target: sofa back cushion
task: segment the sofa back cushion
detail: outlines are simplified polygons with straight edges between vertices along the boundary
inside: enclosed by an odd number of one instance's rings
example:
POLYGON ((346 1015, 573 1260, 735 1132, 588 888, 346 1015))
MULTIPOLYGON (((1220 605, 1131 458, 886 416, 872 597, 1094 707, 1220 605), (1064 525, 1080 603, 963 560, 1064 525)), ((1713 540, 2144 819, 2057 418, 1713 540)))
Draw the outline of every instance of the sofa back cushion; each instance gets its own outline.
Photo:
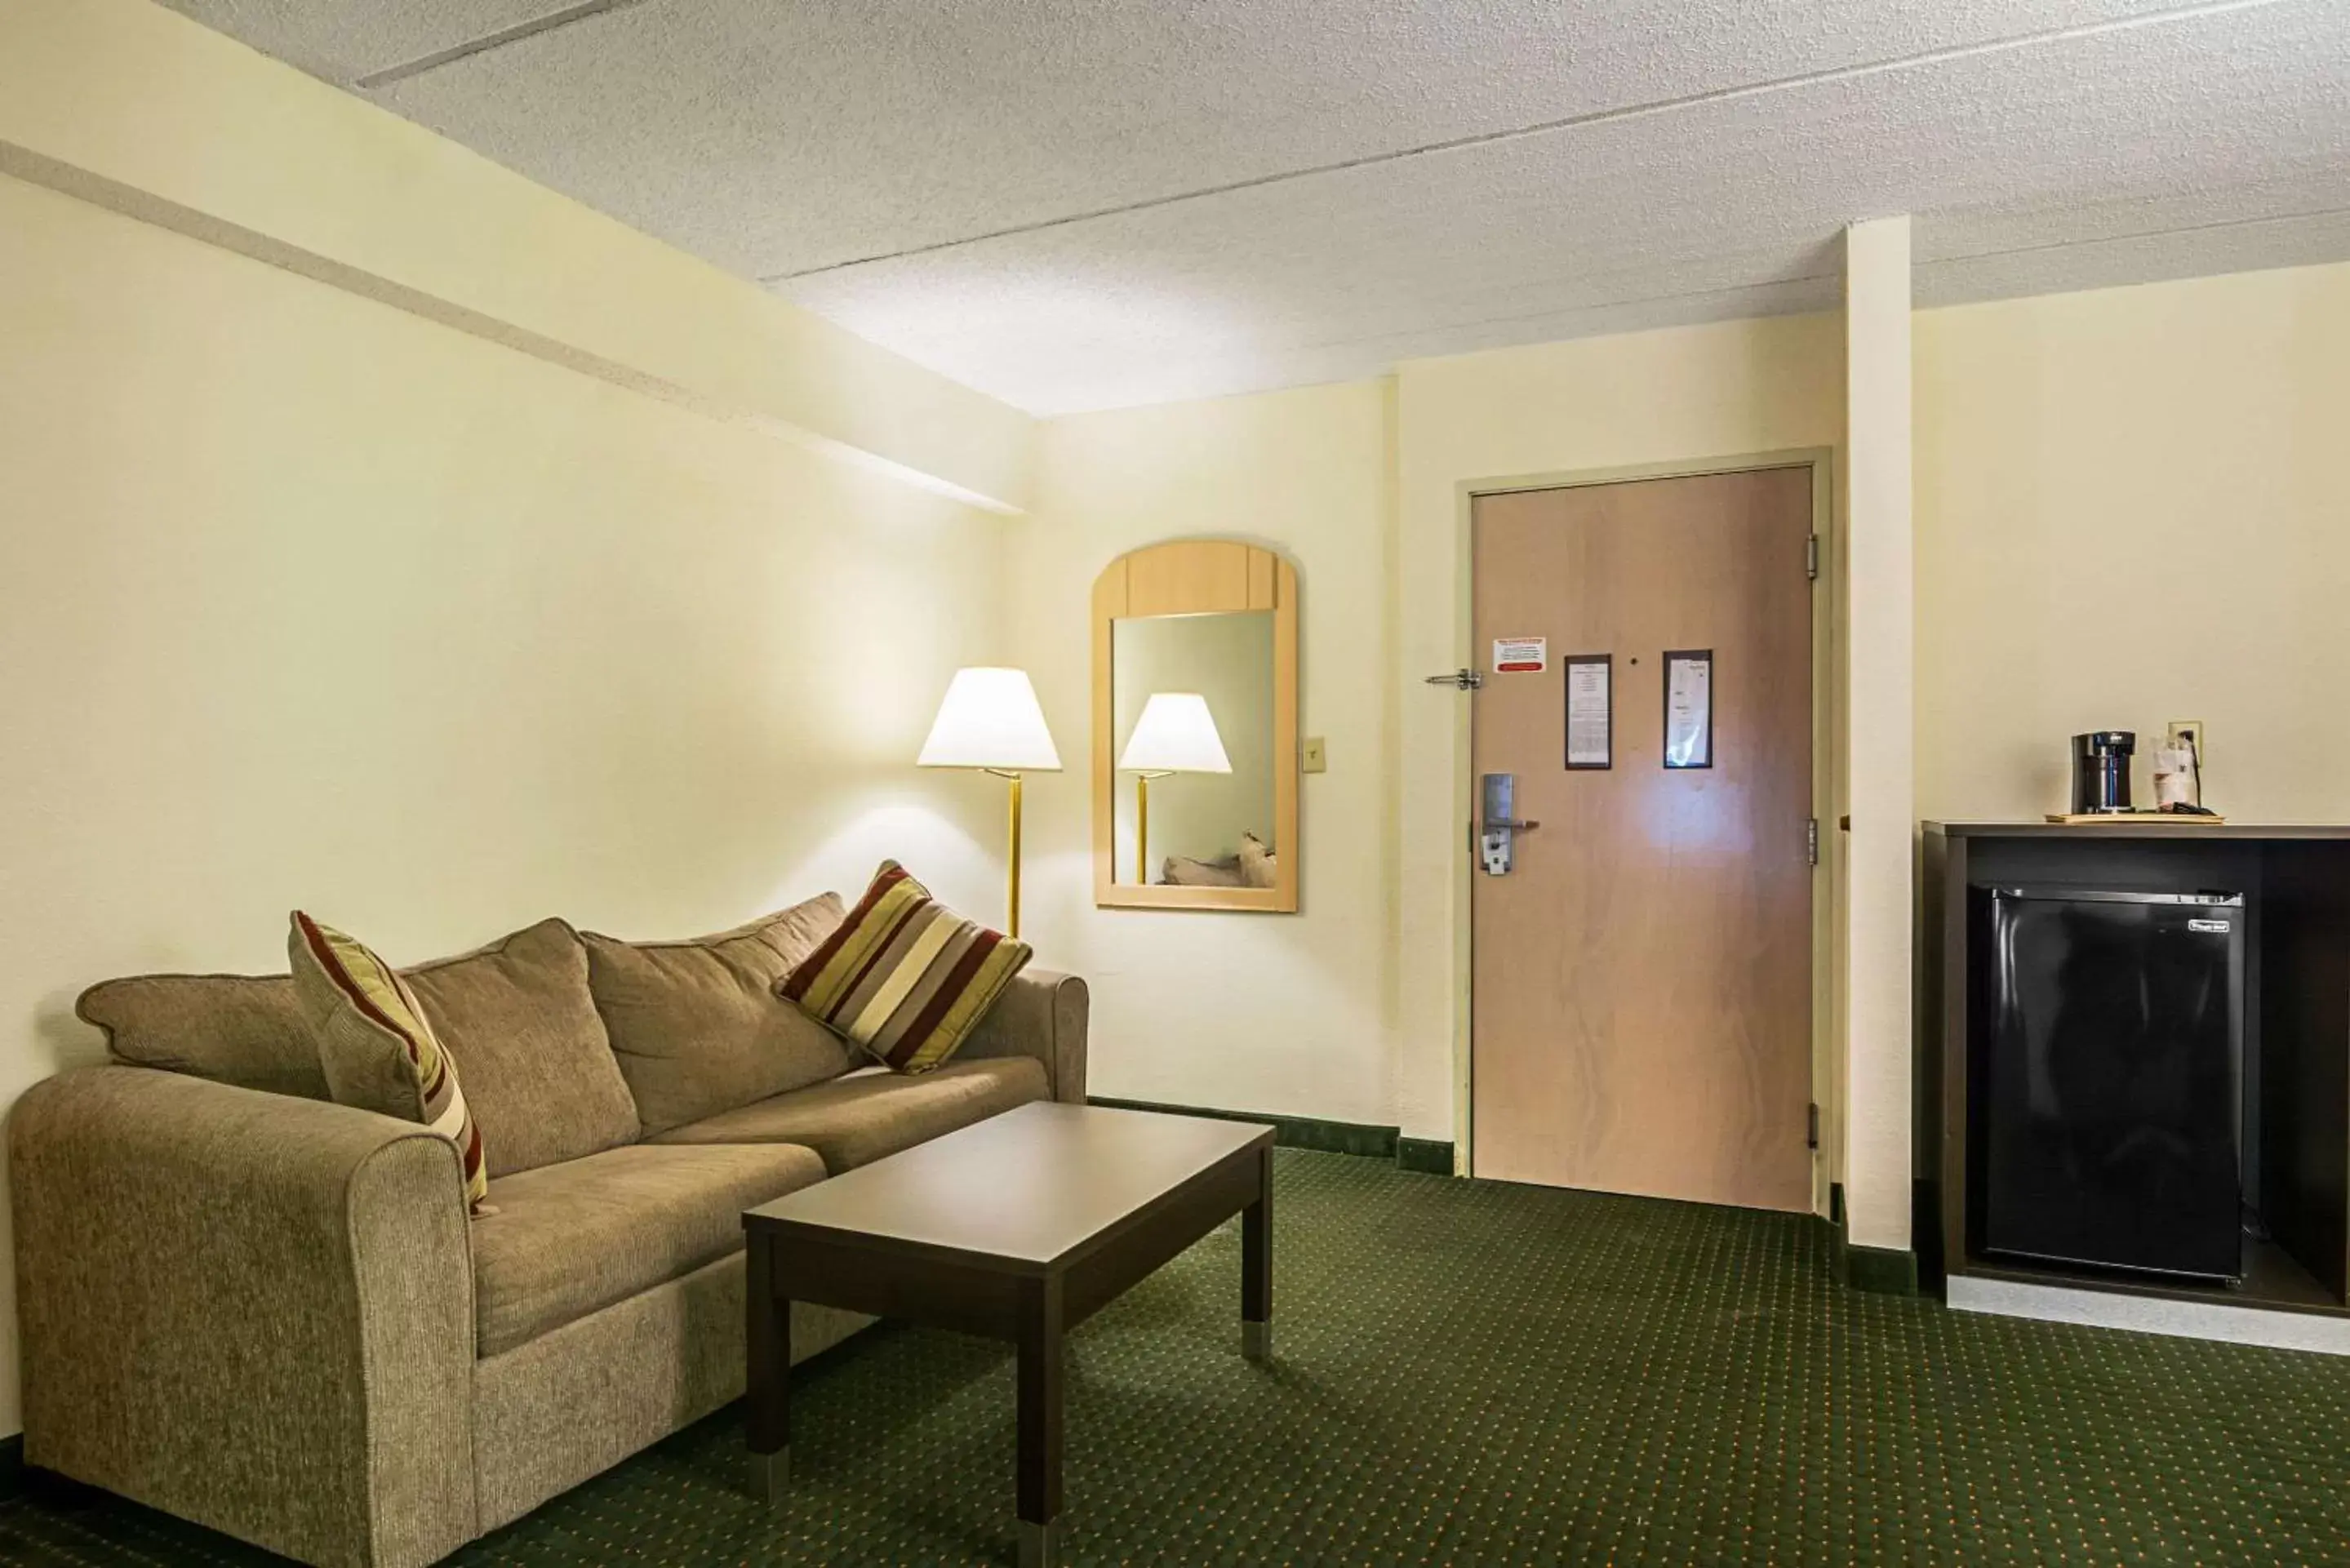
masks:
POLYGON ((647 1136, 839 1075, 855 1064, 846 1044, 775 992, 778 983, 841 922, 845 910, 837 895, 829 893, 732 930, 686 941, 635 943, 583 932, 593 997, 647 1136))
POLYGON ((318 1100, 329 1097, 317 1051, 288 976, 190 975, 161 974, 109 980, 85 991, 77 1002, 77 1014, 105 1033, 111 1059, 120 1063, 177 1072, 229 1085, 318 1100))
POLYGON ((462 1069, 465 1095, 482 1135, 489 1176, 495 1178, 587 1157, 638 1139, 638 1115, 589 990, 588 952, 577 933, 562 919, 548 919, 470 953, 411 968, 402 972, 430 1022, 462 1069))

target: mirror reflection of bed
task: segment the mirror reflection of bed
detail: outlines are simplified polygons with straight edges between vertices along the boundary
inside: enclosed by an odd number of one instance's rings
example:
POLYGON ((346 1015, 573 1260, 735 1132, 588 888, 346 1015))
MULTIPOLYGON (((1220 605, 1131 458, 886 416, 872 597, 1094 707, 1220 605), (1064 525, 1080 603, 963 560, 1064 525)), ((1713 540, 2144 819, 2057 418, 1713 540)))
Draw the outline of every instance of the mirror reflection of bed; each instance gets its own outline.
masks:
POLYGON ((1274 616, 1269 609, 1118 618, 1112 628, 1112 704, 1117 778, 1114 864, 1117 881, 1151 885, 1270 888, 1276 885, 1280 848, 1275 833, 1274 727, 1274 616))

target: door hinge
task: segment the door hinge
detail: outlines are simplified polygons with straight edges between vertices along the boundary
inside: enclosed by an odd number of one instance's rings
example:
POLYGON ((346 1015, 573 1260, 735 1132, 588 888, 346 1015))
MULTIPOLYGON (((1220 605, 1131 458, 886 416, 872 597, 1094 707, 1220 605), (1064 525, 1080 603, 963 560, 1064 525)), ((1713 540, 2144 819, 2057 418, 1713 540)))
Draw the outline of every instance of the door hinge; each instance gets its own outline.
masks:
POLYGON ((1816 867, 1819 863, 1820 832, 1818 818, 1814 817, 1807 820, 1806 830, 1806 843, 1807 865, 1816 867))
POLYGON ((1807 1106, 1807 1147, 1815 1150, 1820 1147, 1820 1110, 1816 1102, 1807 1106))
POLYGON ((1819 576, 1820 556, 1820 537, 1815 534, 1807 536, 1805 556, 1805 566, 1807 581, 1816 581, 1819 576))
POLYGON ((1447 674, 1434 675, 1424 678, 1425 684, 1449 686, 1460 691, 1472 691, 1481 689, 1483 683, 1482 674, 1467 667, 1447 674))

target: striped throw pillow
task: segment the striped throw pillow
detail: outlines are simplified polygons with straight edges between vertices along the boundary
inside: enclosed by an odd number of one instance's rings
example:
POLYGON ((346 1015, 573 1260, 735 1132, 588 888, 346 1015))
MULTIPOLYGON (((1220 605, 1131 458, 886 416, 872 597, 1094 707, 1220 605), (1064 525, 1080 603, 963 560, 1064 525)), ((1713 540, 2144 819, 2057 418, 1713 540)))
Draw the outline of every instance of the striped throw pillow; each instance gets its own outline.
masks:
POLYGON ((894 861, 885 862, 861 900, 835 930, 777 985, 778 992, 895 1071, 919 1075, 945 1064, 1009 981, 1032 956, 1032 948, 960 917, 933 900, 926 888, 894 861))
POLYGON ((484 1213, 488 1181, 482 1143, 461 1088, 455 1066, 405 981, 362 943, 296 910, 289 938, 289 957, 297 996, 318 1044, 321 1066, 333 1101, 418 1123, 451 1140, 459 1150, 469 1210, 484 1213))

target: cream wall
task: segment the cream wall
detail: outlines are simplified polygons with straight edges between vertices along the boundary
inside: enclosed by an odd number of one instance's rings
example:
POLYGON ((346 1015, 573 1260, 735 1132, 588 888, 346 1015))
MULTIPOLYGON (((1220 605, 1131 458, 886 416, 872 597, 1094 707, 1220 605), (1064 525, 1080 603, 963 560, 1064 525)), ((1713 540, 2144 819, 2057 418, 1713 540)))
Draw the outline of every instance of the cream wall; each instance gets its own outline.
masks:
POLYGON ((786 439, 1001 511, 1025 504, 1033 422, 1024 415, 523 178, 455 144, 144 0, 9 0, 0 7, 0 172, 52 186, 684 407, 757 424, 786 439))
POLYGON ((1093 988, 1089 1086, 1097 1095, 1391 1125, 1389 1005, 1386 981, 1392 940, 1392 837, 1387 830, 1387 654, 1378 609, 1386 588, 1386 395, 1382 384, 1358 383, 1063 419, 1046 424, 1041 441, 1035 515, 1007 525, 1015 659, 1030 670, 1068 771, 1029 778, 1024 930, 1044 962, 1085 973, 1093 988), (1092 902, 1088 607, 1094 578, 1118 555, 1164 539, 1204 535, 1244 540, 1279 552, 1296 566, 1302 607, 1301 733, 1327 737, 1329 771, 1302 778, 1302 911, 1295 916, 1095 908, 1092 902))
POLYGON ((1842 320, 1827 315, 1771 318, 1597 338, 1407 364, 1399 374, 1399 545, 1397 568, 1399 634, 1392 673, 1399 715, 1399 986, 1393 1118, 1412 1137, 1452 1140, 1462 1132, 1467 993, 1467 697, 1422 683, 1424 675, 1485 661, 1469 647, 1467 555, 1461 488, 1467 483, 1837 445, 1844 423, 1842 320))
MULTIPOLYGON (((885 854, 914 861, 949 899, 983 908, 1001 881, 999 805, 983 782, 909 765, 952 669, 1004 658, 1002 514, 1025 502, 1034 421, 143 0, 16 0, 0 12, 0 580, 14 589, 0 641, 0 1107, 38 1077, 100 1054, 70 1004, 93 980, 151 969, 282 970, 286 911, 299 903, 353 928, 400 961, 465 949, 552 911, 625 935, 714 929, 829 886, 853 891, 885 854)), ((0 1265, 0 1434, 17 1427, 12 1270, 0 1265)))
POLYGON ((1840 1135, 1848 1235, 1858 1245, 1898 1251, 1909 1247, 1912 1199, 1913 934, 1918 836, 1914 783, 1913 372, 1910 223, 1905 215, 1854 224, 1846 234, 1846 433, 1839 579, 1846 747, 1838 817, 1851 826, 1840 836, 1837 1002, 1843 1066, 1831 1135, 1840 1135))
MULTIPOLYGON (((920 774, 909 764, 952 668, 1001 657, 999 519, 743 428, 712 421, 52 192, 0 178, 0 472, 6 474, 0 579, 13 587, 0 643, 0 1099, 100 1048, 69 1010, 78 989, 105 976, 153 970, 283 970, 286 910, 306 906, 406 961, 465 949, 551 912, 626 936, 712 930, 827 887, 854 891, 886 853, 917 863, 949 898, 984 908, 1000 877, 995 798, 961 775, 920 774)), ((0 1338, 0 1432, 16 1428, 13 1345, 0 1338)))
MULTIPOLYGON (((1916 323, 1918 813, 1935 818, 2029 817, 2064 804, 2070 734, 2091 728, 2135 728, 2144 746, 2174 718, 2209 724, 2207 800, 2240 820, 2273 823, 2350 820, 2350 265, 2231 275, 1920 312, 1916 323)), ((2142 749, 2136 786, 2151 796, 2142 749)))
POLYGON ((1019 657, 1033 673, 1071 772, 1030 779, 1025 927, 1046 961, 1083 971, 1095 985, 1095 1090, 1102 1095, 1374 1122, 1438 1141, 1458 1137, 1458 1043, 1465 1043, 1465 700, 1421 678, 1471 661, 1459 487, 1471 481, 1836 446, 1844 431, 1842 318, 1824 316, 1740 322, 1405 364, 1388 389, 1360 383, 1053 420, 1041 438, 1035 515, 1012 525, 1011 587, 1019 657), (1162 539, 1201 535, 1246 538, 1284 551, 1300 566, 1305 649, 1303 733, 1329 737, 1330 772, 1302 781, 1305 910, 1296 918, 1093 909, 1091 904, 1085 611, 1094 576, 1118 553, 1162 539))
MULTIPOLYGON (((1032 920, 1097 983, 1105 1093, 1399 1124, 1412 1137, 1458 1137, 1465 1026, 1465 700, 1421 679, 1479 659, 1469 645, 1461 489, 1473 482, 1835 447, 1839 509, 1854 478, 1846 467, 1847 325, 1838 315, 1645 333, 1403 365, 1384 436, 1373 425, 1374 387, 1338 387, 1054 421, 1045 431, 1038 517, 1013 528, 1020 639, 1074 764, 1084 744, 1082 609, 1094 572, 1119 549, 1191 532, 1262 537, 1301 558, 1309 655, 1307 732, 1333 732, 1333 774, 1305 781, 1308 893, 1330 872, 1332 801, 1346 802, 1347 841, 1385 810, 1388 938, 1295 939, 1275 918, 1216 917, 1253 936, 1241 971, 1221 935, 1184 916, 1090 909, 1082 774, 1032 789, 1059 860, 1031 868, 1032 920), (1321 1075, 1284 1076, 1254 1044, 1287 1026, 1301 998, 1383 998, 1384 1081, 1334 1048, 1321 1075), (1384 805, 1347 774, 1354 757, 1329 718, 1333 639, 1349 655, 1383 648, 1386 671, 1357 699, 1389 757, 1384 805), (1284 485, 1277 513, 1257 502, 1284 485)), ((2322 698, 2350 672, 2341 606, 2350 597, 2350 474, 2333 458, 2350 419, 2350 268, 2337 265, 1872 317, 1871 364, 1910 349, 1914 410, 1899 424, 1915 461, 1873 504, 1881 517, 1909 504, 1908 541, 1852 584, 1832 537, 1829 591, 1871 597, 1863 623, 1914 637, 1914 671, 1884 703, 1916 745, 1913 774, 1876 796, 1897 837, 1876 891, 1908 907, 1909 823, 1918 815, 2033 815, 2061 798, 2064 736, 2085 727, 2199 717, 2211 726, 2213 801, 2247 818, 2344 819, 2350 739, 2322 698)), ((1907 1245, 1908 941, 1896 930, 1833 972, 1825 1010, 1833 1037, 1849 995, 1889 997, 1846 1071, 1856 1240, 1888 1248, 1907 1245)), ((1838 701, 1853 607, 1839 602, 1823 684, 1838 701)), ((1834 714, 1838 747, 1857 753, 1875 738, 1851 713, 1834 714)), ((1844 836, 1827 833, 1831 884, 1848 877, 1844 836)), ((1834 813, 1849 808, 1839 754, 1834 813)))

